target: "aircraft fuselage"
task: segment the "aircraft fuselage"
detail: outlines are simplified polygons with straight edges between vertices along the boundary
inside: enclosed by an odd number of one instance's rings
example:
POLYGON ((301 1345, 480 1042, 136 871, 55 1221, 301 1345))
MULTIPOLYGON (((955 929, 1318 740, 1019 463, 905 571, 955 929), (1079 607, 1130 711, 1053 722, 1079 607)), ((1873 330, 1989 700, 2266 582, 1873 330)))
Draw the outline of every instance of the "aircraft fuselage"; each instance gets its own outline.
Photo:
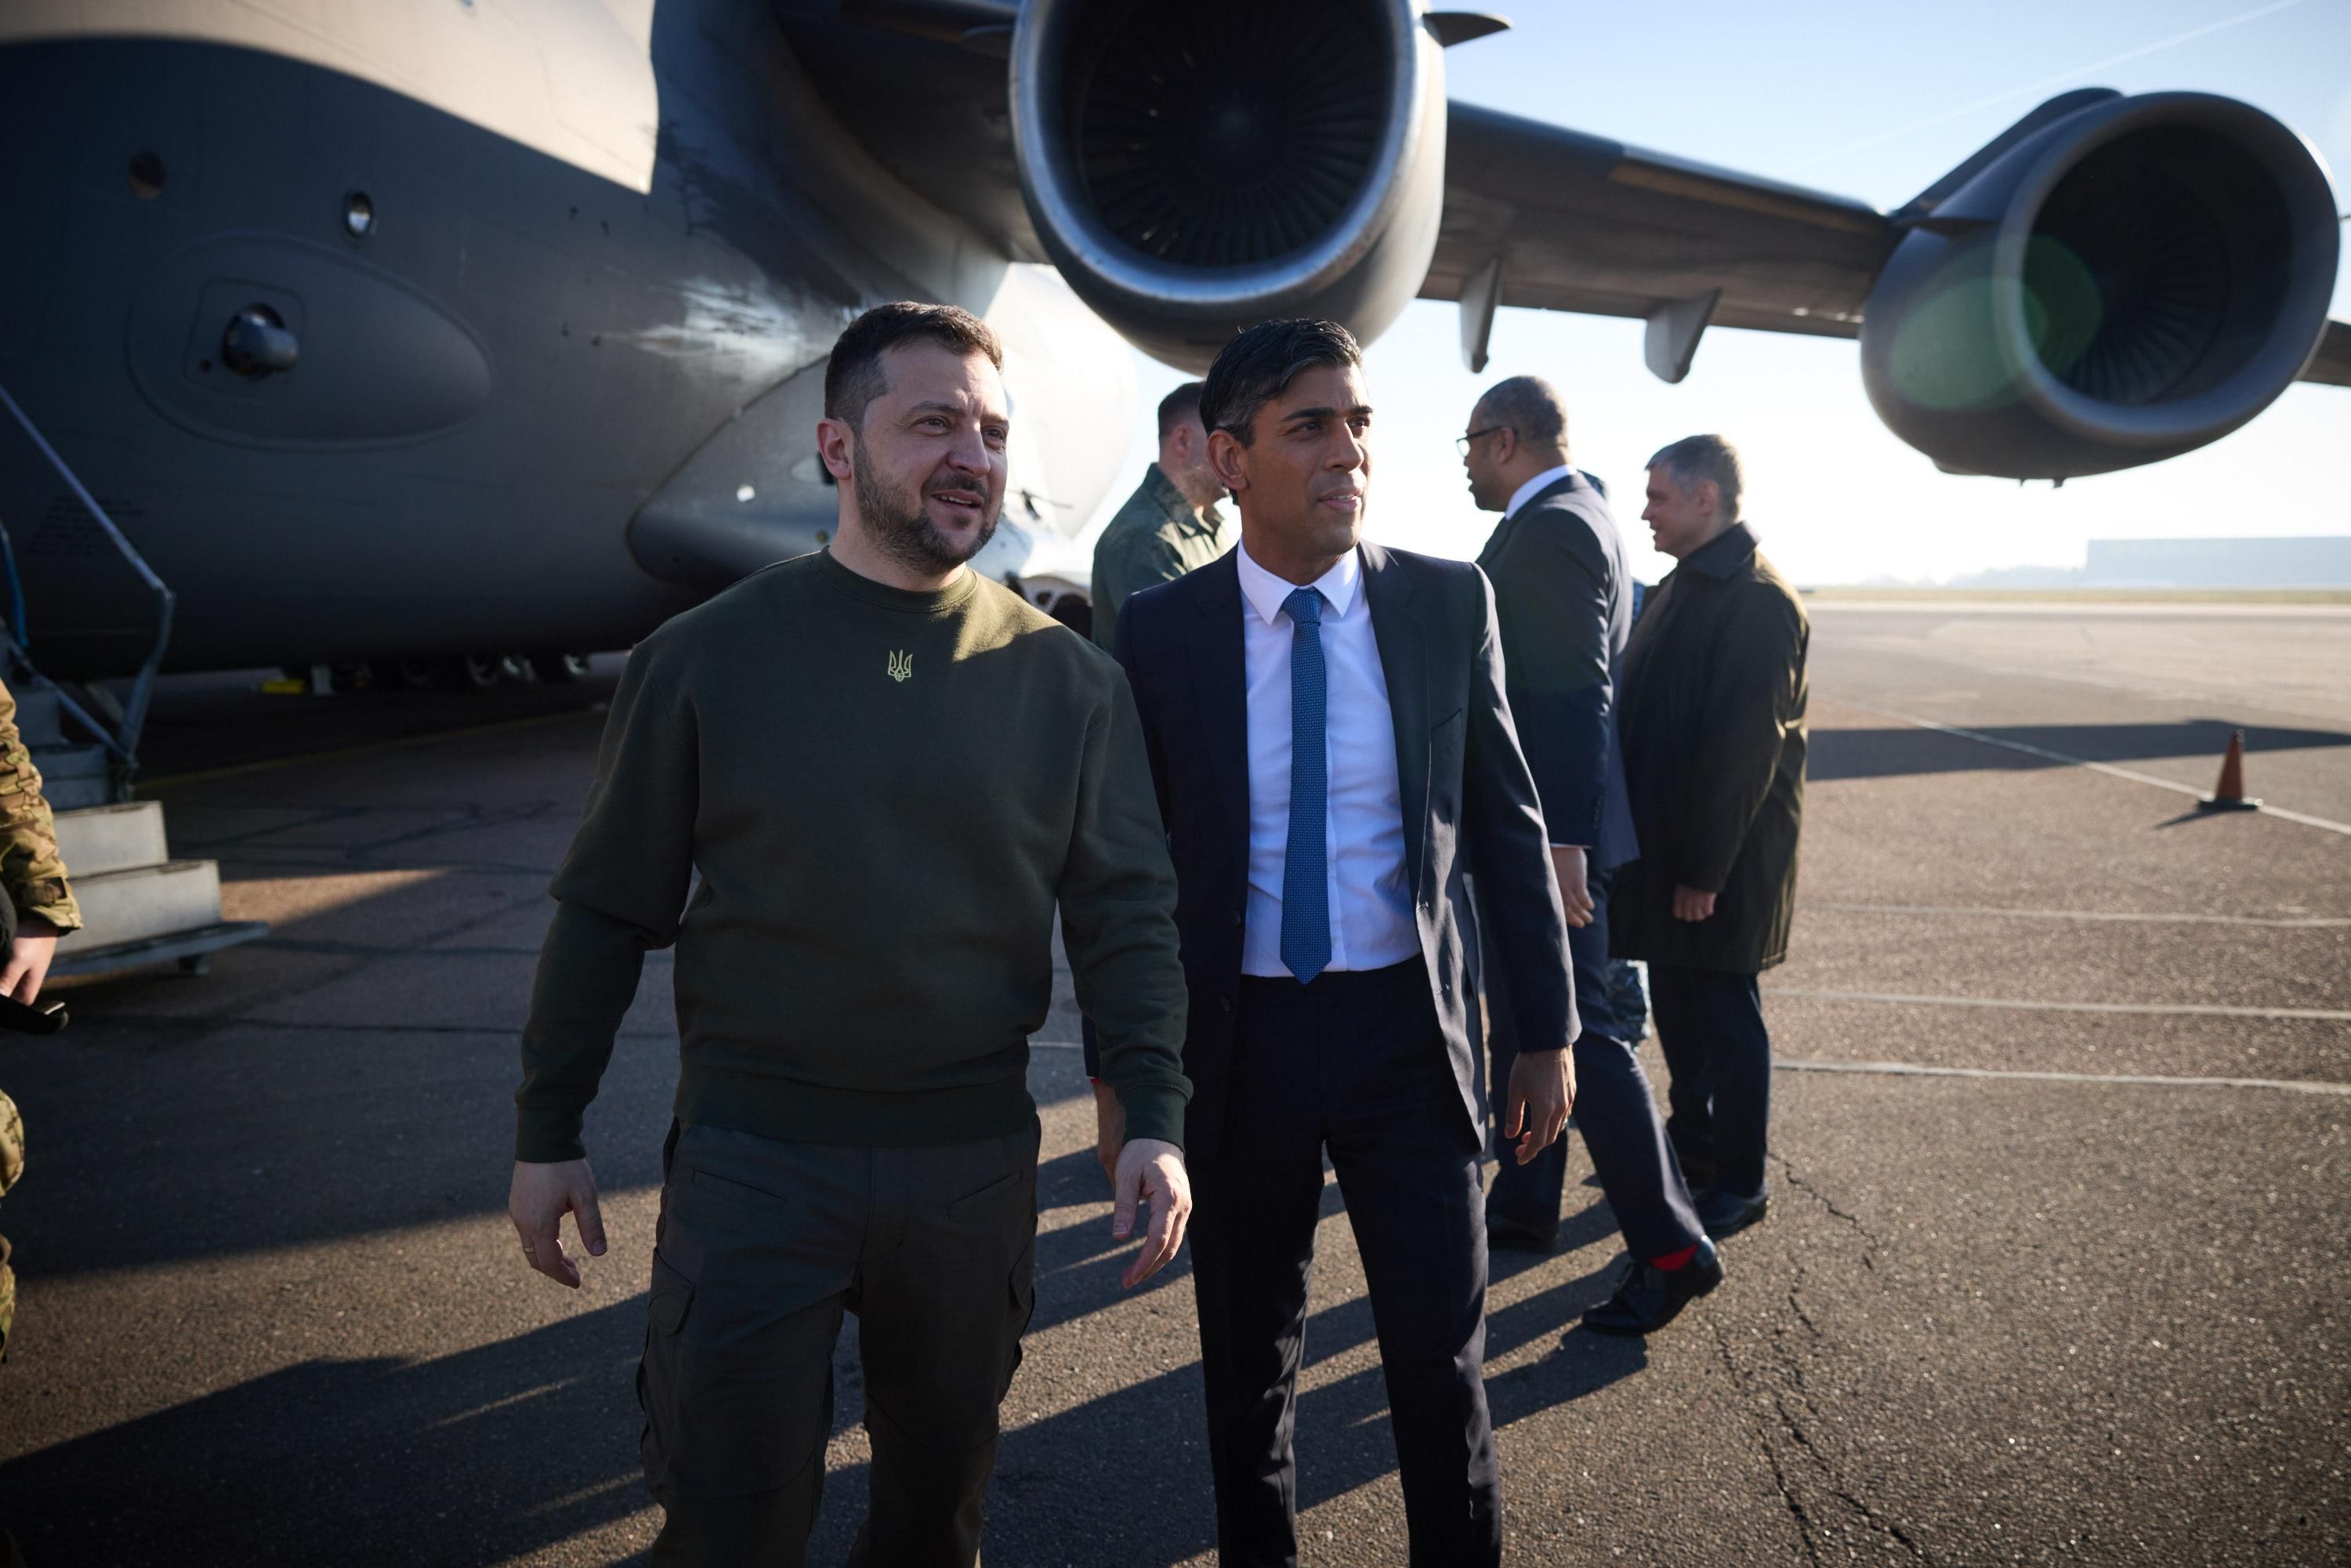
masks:
MULTIPOLYGON (((1133 405, 1127 350, 1043 268, 1016 267, 900 185, 823 115, 763 6, 737 0, 575 6, 347 8, 335 36, 294 35, 235 0, 180 0, 171 38, 132 24, 154 7, 26 5, 0 24, 0 380, 179 598, 170 668, 622 646, 716 585, 735 558, 778 559, 820 545, 834 503, 815 464, 808 390, 841 324, 872 302, 916 295, 991 313, 1007 335, 1017 432, 1012 496, 990 570, 1076 572, 1066 543, 1112 481, 1133 405)), ((14 428, 0 428, 0 506, 22 575, 32 655, 53 674, 97 675, 134 669, 151 640, 152 606, 78 505, 14 428)))

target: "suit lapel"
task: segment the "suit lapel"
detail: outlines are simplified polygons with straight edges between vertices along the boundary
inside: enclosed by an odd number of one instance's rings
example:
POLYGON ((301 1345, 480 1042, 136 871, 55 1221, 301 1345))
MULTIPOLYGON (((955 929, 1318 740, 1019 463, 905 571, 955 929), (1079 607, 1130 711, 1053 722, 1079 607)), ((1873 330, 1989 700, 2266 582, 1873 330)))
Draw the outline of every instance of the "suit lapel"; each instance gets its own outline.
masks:
POLYGON ((1522 507, 1520 512, 1499 521, 1476 559, 1478 566, 1490 572, 1493 563, 1499 559, 1524 512, 1522 507))
POLYGON ((1196 609, 1207 623, 1189 642, 1193 659, 1193 682, 1204 738, 1218 789, 1220 812, 1233 827, 1245 860, 1249 832, 1248 727, 1243 603, 1239 590, 1236 552, 1230 551, 1197 571, 1206 587, 1196 609))
POLYGON ((1409 580, 1383 549, 1367 541, 1360 546, 1364 589, 1390 704, 1396 749, 1402 820, 1405 824, 1410 886, 1419 891, 1425 862, 1429 780, 1433 669, 1428 654, 1426 632, 1409 580))

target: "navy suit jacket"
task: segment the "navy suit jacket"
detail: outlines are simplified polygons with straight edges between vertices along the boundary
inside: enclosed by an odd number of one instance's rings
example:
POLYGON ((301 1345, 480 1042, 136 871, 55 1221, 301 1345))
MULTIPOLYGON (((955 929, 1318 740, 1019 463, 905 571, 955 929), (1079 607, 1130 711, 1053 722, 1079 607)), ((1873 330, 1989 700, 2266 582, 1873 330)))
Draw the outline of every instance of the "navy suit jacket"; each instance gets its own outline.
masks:
MULTIPOLYGON (((1540 807, 1501 686, 1502 660, 1490 586, 1477 567, 1364 545, 1359 546, 1364 584, 1393 716, 1409 888, 1434 1007, 1456 1078, 1466 1135, 1483 1141, 1468 1012, 1475 1005, 1465 933, 1463 874, 1474 861, 1489 938, 1528 1042, 1570 1043, 1577 1026, 1563 917, 1540 807)), ((1132 597, 1120 619, 1117 653, 1134 688, 1178 883, 1177 920, 1189 1009, 1184 1065, 1196 1088, 1187 1113, 1186 1149, 1196 1162, 1214 1158, 1227 1105, 1248 896, 1249 807, 1243 603, 1234 552, 1213 563, 1132 597)))
POLYGON ((1591 869, 1606 870, 1637 858, 1639 852, 1614 716, 1614 695, 1633 619, 1632 578, 1608 502, 1587 476, 1576 472, 1549 486, 1497 527, 1477 561, 1493 582, 1506 663, 1508 695, 1554 841, 1587 846, 1591 869))

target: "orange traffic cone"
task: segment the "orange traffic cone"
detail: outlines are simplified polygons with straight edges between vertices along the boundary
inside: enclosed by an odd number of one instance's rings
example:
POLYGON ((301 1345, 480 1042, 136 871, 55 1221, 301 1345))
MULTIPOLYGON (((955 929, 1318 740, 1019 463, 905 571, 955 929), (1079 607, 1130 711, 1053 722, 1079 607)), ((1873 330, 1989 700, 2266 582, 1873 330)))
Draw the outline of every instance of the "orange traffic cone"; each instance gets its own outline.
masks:
POLYGON ((2259 810, 2262 803, 2258 798, 2248 798, 2244 793, 2242 772, 2243 739, 2241 729, 2233 730, 2224 756, 2214 795, 2200 801, 2199 810, 2207 811, 2259 810))

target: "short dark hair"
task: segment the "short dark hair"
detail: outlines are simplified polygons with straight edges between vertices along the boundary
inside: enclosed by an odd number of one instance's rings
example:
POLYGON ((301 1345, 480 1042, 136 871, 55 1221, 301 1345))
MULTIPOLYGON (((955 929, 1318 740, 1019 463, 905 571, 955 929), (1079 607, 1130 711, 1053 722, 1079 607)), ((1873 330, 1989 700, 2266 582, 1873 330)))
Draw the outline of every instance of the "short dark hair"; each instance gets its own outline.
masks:
POLYGON ((1174 389, 1160 402, 1157 411, 1158 438, 1164 442, 1177 426, 1187 419, 1196 416, 1201 405, 1204 382, 1195 381, 1186 382, 1174 389))
POLYGON ((1658 451, 1646 465, 1650 469, 1664 468, 1678 486, 1688 489, 1711 479, 1718 486, 1720 515, 1733 523, 1739 521, 1743 486, 1743 465, 1736 449, 1721 435, 1708 434, 1683 438, 1658 451))
POLYGON ((1203 384, 1200 410, 1203 424, 1210 431, 1226 430, 1245 446, 1252 443, 1254 419, 1267 403, 1280 396, 1300 374, 1312 368, 1361 365, 1362 350, 1351 333, 1337 322, 1322 319, 1296 319, 1267 321, 1240 331, 1220 350, 1203 384))
POLYGON ((1523 444, 1543 451, 1555 451, 1566 455, 1566 415, 1563 402, 1551 383, 1536 376, 1513 376, 1497 383, 1482 395, 1472 413, 1482 416, 1479 423, 1500 424, 1512 430, 1523 444))
POLYGON ((909 340, 928 340, 965 355, 983 354, 1000 373, 1004 351, 993 330, 975 315, 955 306, 900 301, 872 308, 853 320, 838 338, 825 370, 824 415, 861 429, 863 413, 872 400, 886 390, 887 381, 880 358, 884 350, 909 340))

